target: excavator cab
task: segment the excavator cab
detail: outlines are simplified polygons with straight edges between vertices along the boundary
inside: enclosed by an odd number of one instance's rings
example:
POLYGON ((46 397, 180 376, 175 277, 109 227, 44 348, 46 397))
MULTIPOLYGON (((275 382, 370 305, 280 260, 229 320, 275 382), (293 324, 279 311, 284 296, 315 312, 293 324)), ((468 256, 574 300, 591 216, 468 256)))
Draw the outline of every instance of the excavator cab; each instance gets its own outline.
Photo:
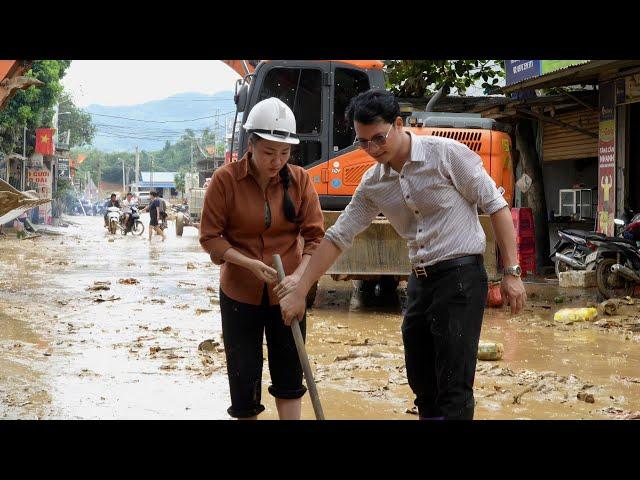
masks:
MULTIPOLYGON (((341 210, 346 206, 359 182, 362 174, 374 161, 365 152, 357 150, 353 145, 355 134, 353 129, 345 119, 344 114, 351 98, 373 87, 384 88, 384 78, 381 61, 262 61, 254 71, 246 76, 235 93, 236 104, 242 116, 242 125, 253 105, 269 97, 277 97, 288 105, 295 114, 300 144, 293 149, 290 163, 304 167, 308 170, 320 198, 322 209, 341 210), (351 173, 345 178, 347 172, 351 173)), ((242 157, 247 147, 247 134, 240 126, 238 158, 242 157)))

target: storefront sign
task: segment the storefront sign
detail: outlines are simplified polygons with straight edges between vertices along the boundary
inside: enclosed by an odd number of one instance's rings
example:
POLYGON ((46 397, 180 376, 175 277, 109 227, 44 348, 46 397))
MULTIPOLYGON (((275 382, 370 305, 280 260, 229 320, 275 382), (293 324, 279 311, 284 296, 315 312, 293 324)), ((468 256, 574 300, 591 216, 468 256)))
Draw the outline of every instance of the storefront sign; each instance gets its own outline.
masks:
POLYGON ((615 232, 614 225, 616 206, 616 191, 615 187, 616 173, 616 168, 615 134, 616 130, 615 115, 615 90, 613 81, 608 83, 600 84, 599 93, 599 130, 598 151, 599 163, 598 186, 598 220, 597 231, 613 237, 615 232))
POLYGON ((618 105, 628 103, 640 102, 640 74, 635 74, 616 81, 616 102, 618 105))
POLYGON ((505 60, 506 84, 508 86, 522 81, 531 78, 540 76, 540 60, 505 60))
MULTIPOLYGON (((29 186, 35 186, 35 189, 39 197, 45 199, 50 199, 52 194, 52 175, 50 170, 46 168, 39 169, 35 168, 31 168, 27 170, 27 181, 29 186)), ((51 202, 43 205, 39 206, 39 218, 48 224, 51 224, 51 202)))
POLYGON ((63 158, 59 158, 58 161, 58 177, 67 179, 70 178, 70 170, 69 159, 63 158))

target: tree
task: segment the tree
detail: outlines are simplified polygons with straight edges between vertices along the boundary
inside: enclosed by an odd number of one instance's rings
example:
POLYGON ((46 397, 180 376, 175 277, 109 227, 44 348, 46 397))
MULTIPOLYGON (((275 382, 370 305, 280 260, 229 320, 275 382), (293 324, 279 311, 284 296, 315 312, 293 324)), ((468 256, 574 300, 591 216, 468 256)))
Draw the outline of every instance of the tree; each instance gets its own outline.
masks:
POLYGON ((442 87, 449 89, 456 88, 459 93, 464 93, 468 87, 482 81, 481 87, 485 89, 485 93, 496 88, 500 78, 505 76, 501 61, 494 60, 389 60, 385 62, 388 77, 388 88, 398 97, 429 97, 442 87))
POLYGON ((175 185, 176 190, 182 193, 183 199, 184 197, 185 189, 186 185, 185 182, 185 178, 186 170, 182 169, 179 169, 181 170, 177 173, 176 173, 174 177, 175 185))
POLYGON ((22 142, 24 125, 28 128, 27 143, 27 149, 35 147, 35 128, 46 127, 51 127, 54 113, 53 108, 58 101, 63 90, 60 81, 63 77, 71 62, 66 60, 38 60, 33 62, 32 67, 25 75, 41 80, 45 85, 38 87, 33 86, 25 90, 19 90, 0 113, 0 151, 13 153, 22 142))
POLYGON ((69 112, 69 115, 60 115, 58 121, 59 133, 65 132, 70 130, 70 148, 74 147, 78 147, 91 144, 95 135, 96 129, 92 122, 91 115, 79 109, 74 103, 68 92, 64 91, 60 96, 59 107, 59 112, 69 112))

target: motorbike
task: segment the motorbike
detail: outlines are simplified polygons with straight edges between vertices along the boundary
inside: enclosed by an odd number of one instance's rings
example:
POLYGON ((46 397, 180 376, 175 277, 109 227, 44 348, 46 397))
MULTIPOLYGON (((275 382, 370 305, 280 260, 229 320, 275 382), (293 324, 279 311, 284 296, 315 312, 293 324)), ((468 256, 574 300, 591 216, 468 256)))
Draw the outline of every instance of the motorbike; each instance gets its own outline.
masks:
POLYGON ((618 229, 623 228, 622 234, 615 237, 607 237, 590 240, 597 247, 596 254, 596 280, 599 293, 605 298, 631 296, 636 286, 640 284, 640 214, 636 214, 628 223, 620 219, 615 219, 614 223, 618 229))
POLYGON ((110 234, 115 234, 117 231, 120 225, 121 210, 118 207, 112 206, 107 208, 107 228, 110 234))
POLYGON ((554 247, 550 258, 555 264, 556 275, 559 279, 559 273, 570 270, 584 270, 591 271, 595 269, 596 265, 596 255, 593 255, 597 247, 588 239, 593 238, 605 237, 602 234, 590 231, 566 229, 558 231, 559 238, 554 247))
POLYGON ((121 215, 119 225, 118 225, 123 235, 128 235, 126 234, 130 232, 135 235, 142 235, 144 231, 144 225, 140 219, 140 216, 138 212, 138 208, 135 206, 131 206, 131 213, 128 220, 128 225, 125 225, 125 215, 123 214, 121 215))

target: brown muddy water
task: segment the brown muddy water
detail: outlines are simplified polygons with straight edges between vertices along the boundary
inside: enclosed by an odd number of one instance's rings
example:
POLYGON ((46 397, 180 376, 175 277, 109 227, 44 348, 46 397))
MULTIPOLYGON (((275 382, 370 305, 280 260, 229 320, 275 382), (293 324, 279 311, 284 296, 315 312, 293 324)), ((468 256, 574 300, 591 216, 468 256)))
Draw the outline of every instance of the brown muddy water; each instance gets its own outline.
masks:
MULTIPOLYGON (((165 244, 155 237, 151 245, 143 238, 107 235, 100 217, 68 217, 75 225, 59 229, 61 235, 17 241, 9 230, 8 237, 0 240, 0 419, 226 419, 229 402, 218 302, 218 269, 200 249, 195 228, 187 228, 181 239, 170 226, 165 244), (200 342, 213 339, 210 350, 198 350, 200 342)), ((513 318, 503 309, 487 310, 481 339, 502 342, 505 350, 502 361, 478 361, 475 389, 477 419, 617 419, 634 417, 640 409, 640 340, 636 320, 640 318, 640 306, 630 306, 624 317, 565 325, 553 321, 553 313, 562 306, 585 306, 586 299, 577 298, 558 306, 541 294, 532 297, 524 314, 513 318)), ((402 313, 399 305, 382 308, 364 307, 350 284, 323 279, 314 310, 309 313, 307 346, 327 419, 415 419, 412 394, 407 384, 400 331, 402 313)), ((274 402, 268 393, 269 377, 265 360, 262 397, 266 410, 260 418, 277 419, 274 402)), ((303 397, 303 418, 314 419, 310 398, 303 397)))

